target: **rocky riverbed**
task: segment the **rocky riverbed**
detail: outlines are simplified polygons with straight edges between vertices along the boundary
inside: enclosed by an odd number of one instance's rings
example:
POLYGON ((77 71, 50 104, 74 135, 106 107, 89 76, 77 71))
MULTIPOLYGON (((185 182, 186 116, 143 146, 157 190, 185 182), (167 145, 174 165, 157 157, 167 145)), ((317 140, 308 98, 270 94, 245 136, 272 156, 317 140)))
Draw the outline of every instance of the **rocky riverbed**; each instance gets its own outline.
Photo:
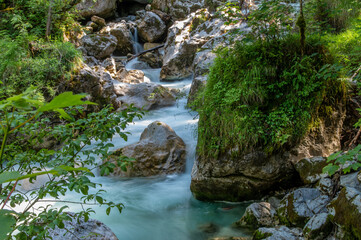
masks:
MULTIPOLYGON (((76 92, 85 92, 90 95, 89 99, 102 105, 111 104, 118 110, 122 110, 131 105, 151 112, 176 106, 177 100, 183 97, 189 90, 188 103, 192 103, 199 89, 206 84, 208 71, 216 56, 214 49, 232 45, 235 40, 243 38, 241 34, 231 40, 230 33, 235 30, 246 32, 250 30, 245 21, 227 25, 222 17, 214 11, 221 1, 192 1, 153 1, 151 5, 146 1, 89 1, 77 5, 81 15, 86 19, 83 30, 77 34, 70 34, 67 38, 76 45, 83 54, 84 60, 81 68, 71 81, 60 88, 64 91, 70 89, 76 92), (174 86, 182 79, 191 83, 190 89, 178 88, 174 86), (155 50, 143 52, 155 48, 155 50)), ((346 175, 337 174, 332 177, 322 173, 322 168, 328 164, 326 157, 343 147, 342 143, 345 130, 353 129, 355 108, 360 104, 350 105, 359 101, 354 97, 340 102, 337 108, 322 122, 318 125, 316 130, 302 138, 299 143, 285 151, 267 157, 262 150, 247 153, 235 159, 228 155, 211 158, 198 157, 195 161, 191 181, 186 181, 190 186, 195 198, 208 201, 250 201, 244 214, 227 226, 237 232, 220 231, 220 226, 211 222, 199 226, 204 235, 194 235, 190 238, 235 239, 247 238, 262 239, 361 239, 361 226, 358 220, 361 216, 361 172, 355 171, 346 175)), ((119 177, 138 177, 161 176, 172 174, 190 173, 190 162, 185 159, 195 157, 195 141, 188 142, 169 126, 179 123, 164 123, 162 119, 153 119, 154 123, 148 121, 139 139, 134 140, 133 144, 119 148, 114 154, 123 154, 138 160, 125 172, 117 169, 115 175, 119 177)), ((166 239, 163 234, 159 239, 166 239)), ((220 216, 226 213, 218 212, 220 216)))

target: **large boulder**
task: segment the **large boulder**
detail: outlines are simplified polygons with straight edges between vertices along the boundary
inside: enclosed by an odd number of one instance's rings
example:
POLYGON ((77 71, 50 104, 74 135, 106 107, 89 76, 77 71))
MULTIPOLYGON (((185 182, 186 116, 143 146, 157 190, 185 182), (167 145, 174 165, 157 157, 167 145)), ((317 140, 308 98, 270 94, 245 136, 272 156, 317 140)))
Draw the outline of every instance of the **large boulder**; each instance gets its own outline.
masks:
POLYGON ((57 227, 48 231, 50 239, 54 240, 75 239, 74 236, 76 236, 76 239, 93 240, 105 240, 103 239, 112 240, 118 240, 118 239, 111 229, 103 223, 99 221, 94 219, 90 219, 86 222, 83 217, 78 220, 74 213, 68 213, 71 219, 72 220, 64 221, 64 228, 61 229, 57 227))
POLYGON ((293 191, 285 196, 281 202, 280 206, 277 210, 278 215, 280 222, 289 226, 304 227, 308 220, 316 214, 327 213, 328 211, 326 207, 330 201, 330 199, 327 195, 323 195, 318 189, 312 188, 300 188, 293 191))
POLYGON ((116 110, 120 106, 115 93, 114 84, 115 82, 107 71, 106 73, 105 69, 99 71, 95 71, 85 64, 84 63, 82 67, 77 74, 73 76, 73 80, 69 82, 66 86, 60 86, 59 91, 66 91, 70 90, 76 93, 85 93, 89 94, 88 100, 90 100, 99 104, 98 106, 92 105, 87 106, 93 108, 99 108, 105 105, 112 104, 116 110))
POLYGON ((132 177, 144 177, 180 173, 185 170, 186 152, 186 146, 182 139, 177 135, 171 127, 164 123, 157 121, 150 124, 142 133, 139 142, 125 147, 117 151, 115 154, 120 154, 137 160, 129 167, 127 172, 123 172, 120 167, 115 169, 114 175, 132 177))
POLYGON ((326 157, 313 157, 311 158, 305 158, 296 163, 295 166, 296 171, 298 172, 302 180, 305 184, 309 184, 314 183, 318 181, 323 177, 327 177, 327 173, 323 174, 322 171, 325 166, 328 165, 326 157))
POLYGON ((161 41, 164 36, 165 36, 167 28, 166 24, 163 21, 158 15, 152 12, 148 11, 147 11, 137 27, 139 36, 144 42, 148 42, 153 43, 161 41))
POLYGON ((272 207, 270 203, 265 202, 262 202, 258 203, 254 203, 247 207, 245 212, 241 219, 233 224, 236 226, 243 227, 250 227, 254 228, 263 227, 269 227, 274 225, 273 216, 273 214, 275 211, 272 207))
POLYGON ((330 203, 330 208, 334 214, 332 221, 341 227, 345 235, 343 239, 361 239, 361 181, 361 172, 358 172, 350 174, 341 177, 340 185, 343 187, 341 191, 335 199, 330 203))
POLYGON ((123 56, 125 56, 130 53, 134 53, 133 41, 131 32, 127 26, 128 25, 124 22, 120 22, 116 23, 110 23, 99 32, 109 34, 116 37, 117 41, 117 47, 116 45, 117 54, 119 54, 123 56))
POLYGON ((108 57, 113 53, 117 46, 117 40, 115 36, 104 34, 90 34, 85 36, 80 40, 82 41, 82 45, 85 49, 87 53, 87 55, 92 56, 93 56, 98 59, 103 59, 108 57))
POLYGON ((202 9, 189 15, 187 19, 175 22, 170 28, 165 46, 165 54, 163 60, 163 66, 161 72, 161 80, 175 80, 188 77, 193 74, 193 64, 197 51, 202 48, 202 46, 210 40, 223 34, 231 29, 240 27, 240 25, 226 25, 223 19, 217 17, 206 9, 202 9))
POLYGON ((214 157, 198 156, 193 167, 192 174, 191 190, 196 198, 206 200, 218 200, 241 201, 258 199, 276 189, 283 188, 287 188, 300 185, 299 175, 294 168, 294 164, 302 159, 317 156, 327 157, 332 153, 340 150, 341 146, 340 139, 345 112, 344 104, 340 103, 335 110, 322 120, 316 129, 306 134, 300 141, 288 150, 284 150, 271 155, 264 152, 262 148, 240 153, 237 156, 232 150, 214 157))
POLYGON ((129 105, 133 104, 134 107, 141 108, 145 110, 148 110, 161 107, 170 106, 174 105, 176 101, 176 92, 171 89, 162 86, 154 83, 147 83, 131 84, 119 83, 115 85, 115 90, 118 97, 118 100, 122 105, 121 109, 125 109, 129 105))
POLYGON ((76 7, 79 12, 80 15, 85 18, 89 18, 95 15, 105 18, 113 17, 116 9, 116 4, 117 0, 84 0, 79 3, 76 7))

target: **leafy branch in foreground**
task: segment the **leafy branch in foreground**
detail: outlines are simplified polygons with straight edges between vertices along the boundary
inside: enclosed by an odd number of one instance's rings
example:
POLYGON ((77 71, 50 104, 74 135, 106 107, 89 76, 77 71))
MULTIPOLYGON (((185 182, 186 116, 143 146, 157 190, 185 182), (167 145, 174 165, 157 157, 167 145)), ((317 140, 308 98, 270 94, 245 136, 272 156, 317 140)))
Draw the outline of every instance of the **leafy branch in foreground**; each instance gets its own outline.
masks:
MULTIPOLYGON (((0 207, 0 221, 8 223, 0 225, 0 238, 5 239, 14 236, 18 239, 44 239, 47 235, 47 229, 57 227, 64 228, 63 221, 71 219, 65 211, 66 206, 59 209, 52 208, 48 203, 61 201, 60 197, 65 195, 67 191, 73 191, 82 195, 78 203, 82 205, 82 211, 75 216, 82 217, 86 220, 93 211, 91 208, 85 209, 83 205, 92 204, 106 205, 106 213, 110 214, 111 208, 117 208, 120 213, 124 205, 108 201, 102 197, 103 190, 95 189, 101 185, 91 181, 92 172, 101 167, 102 159, 107 158, 109 149, 115 146, 107 142, 117 133, 126 141, 128 133, 123 131, 134 118, 140 118, 141 114, 131 107, 127 110, 120 113, 112 113, 112 108, 105 108, 96 113, 85 114, 80 106, 84 104, 95 104, 88 101, 82 101, 85 95, 73 95, 70 91, 61 94, 48 103, 44 103, 42 96, 36 93, 34 88, 30 88, 23 93, 0 101, 0 123, 1 127, 0 132, 2 139, 0 154, 0 207), (39 180, 40 175, 43 179, 40 189, 28 184, 39 180), (60 114, 60 119, 47 112, 56 112, 60 114), (56 150, 53 146, 62 144, 60 149, 56 150), (78 120, 73 116, 84 116, 78 120), (55 125, 54 121, 59 121, 55 125)), ((122 159, 125 163, 128 159, 122 159)))

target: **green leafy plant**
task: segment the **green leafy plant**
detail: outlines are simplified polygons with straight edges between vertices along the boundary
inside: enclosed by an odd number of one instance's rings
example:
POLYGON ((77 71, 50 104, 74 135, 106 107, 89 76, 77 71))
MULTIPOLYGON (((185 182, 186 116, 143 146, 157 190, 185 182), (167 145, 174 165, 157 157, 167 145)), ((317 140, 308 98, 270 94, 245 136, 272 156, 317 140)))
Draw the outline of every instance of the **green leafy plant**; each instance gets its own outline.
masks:
MULTIPOLYGON (((47 234, 47 229, 57 227, 64 228, 63 221, 71 219, 64 210, 66 206, 59 209, 51 208, 50 204, 40 208, 37 212, 33 211, 34 205, 38 203, 55 202, 61 201, 59 197, 69 191, 74 191, 83 195, 78 203, 84 205, 97 203, 106 206, 106 213, 110 214, 111 208, 117 208, 120 213, 124 205, 108 201, 102 197, 103 190, 96 190, 97 184, 92 182, 90 177, 94 176, 92 171, 103 168, 102 161, 97 161, 95 156, 108 157, 110 148, 115 146, 105 142, 112 138, 115 133, 119 134, 123 139, 127 140, 127 133, 123 131, 129 122, 141 115, 131 108, 118 114, 112 113, 110 108, 105 108, 97 113, 91 113, 82 118, 76 120, 74 116, 85 114, 79 106, 85 104, 95 104, 88 101, 82 101, 85 95, 74 95, 69 92, 62 93, 48 103, 44 103, 43 98, 34 88, 30 88, 24 93, 7 98, 0 102, 1 116, 0 120, 1 126, 0 134, 2 141, 0 152, 0 194, 1 204, 0 219, 6 219, 8 224, 0 225, 0 236, 4 239, 9 238, 13 235, 20 239, 43 239, 47 234), (47 180, 40 189, 33 189, 23 192, 20 187, 24 184, 23 179, 29 179, 30 183, 37 180, 40 175, 46 176, 47 180), (54 125, 46 115, 52 116, 53 120, 58 118, 48 112, 57 112, 62 119, 62 124, 54 125), (45 143, 50 142, 63 144, 58 151, 45 143), (12 208, 20 208, 22 211, 13 211, 12 208), (94 142, 93 147, 86 149, 94 142), (43 200, 50 197, 54 200, 43 200)), ((89 214, 93 212, 92 208, 85 209, 75 216, 82 217, 87 221, 89 214)), ((123 157, 119 159, 124 165, 129 160, 123 157)))
POLYGON ((199 96, 195 104, 200 115, 198 147, 199 154, 205 156, 229 153, 236 156, 242 153, 261 147, 266 153, 274 153, 295 143, 309 130, 314 120, 326 117, 324 106, 336 107, 337 102, 342 101, 345 91, 345 84, 338 80, 340 67, 332 64, 332 60, 326 53, 324 45, 320 43, 318 36, 310 36, 306 41, 306 52, 302 58, 299 35, 288 35, 281 38, 268 41, 262 40, 236 44, 233 48, 221 50, 210 72, 205 90, 199 96))

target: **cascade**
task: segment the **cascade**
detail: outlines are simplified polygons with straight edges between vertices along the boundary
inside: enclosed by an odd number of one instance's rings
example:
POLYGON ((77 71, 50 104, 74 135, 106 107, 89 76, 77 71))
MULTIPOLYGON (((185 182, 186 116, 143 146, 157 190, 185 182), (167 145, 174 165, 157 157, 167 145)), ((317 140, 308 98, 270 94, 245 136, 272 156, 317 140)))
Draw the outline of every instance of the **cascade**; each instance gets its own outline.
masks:
MULTIPOLYGON (((186 97, 178 100, 177 104, 173 106, 149 111, 143 118, 130 125, 127 130, 131 133, 128 142, 124 142, 118 135, 111 141, 115 146, 114 150, 124 146, 137 142, 143 130, 152 122, 158 120, 168 124, 183 139, 187 146, 187 160, 185 173, 177 175, 170 175, 165 177, 133 178, 122 179, 114 177, 95 177, 94 181, 102 184, 107 193, 105 197, 111 201, 123 203, 125 207, 120 215, 117 210, 112 211, 109 217, 105 213, 105 208, 94 207, 96 214, 90 216, 103 222, 112 229, 119 239, 136 240, 143 239, 166 240, 170 239, 183 240, 198 240, 218 236, 245 236, 244 233, 230 227, 232 223, 240 219, 248 205, 247 203, 209 203, 199 201, 193 198, 189 188, 191 180, 191 173, 195 155, 197 141, 196 137, 198 120, 195 113, 186 108, 186 97), (211 223, 219 227, 218 233, 206 233, 198 228, 211 223)), ((183 91, 189 92, 192 79, 164 83, 159 81, 160 69, 141 69, 151 81, 167 87, 177 88, 183 91)), ((139 66, 139 61, 135 58, 126 65, 127 70, 137 69, 133 66, 139 66)), ((63 200, 75 200, 77 196, 73 193, 67 193, 63 200)), ((69 212, 81 210, 81 206, 66 204, 70 206, 69 212)))

